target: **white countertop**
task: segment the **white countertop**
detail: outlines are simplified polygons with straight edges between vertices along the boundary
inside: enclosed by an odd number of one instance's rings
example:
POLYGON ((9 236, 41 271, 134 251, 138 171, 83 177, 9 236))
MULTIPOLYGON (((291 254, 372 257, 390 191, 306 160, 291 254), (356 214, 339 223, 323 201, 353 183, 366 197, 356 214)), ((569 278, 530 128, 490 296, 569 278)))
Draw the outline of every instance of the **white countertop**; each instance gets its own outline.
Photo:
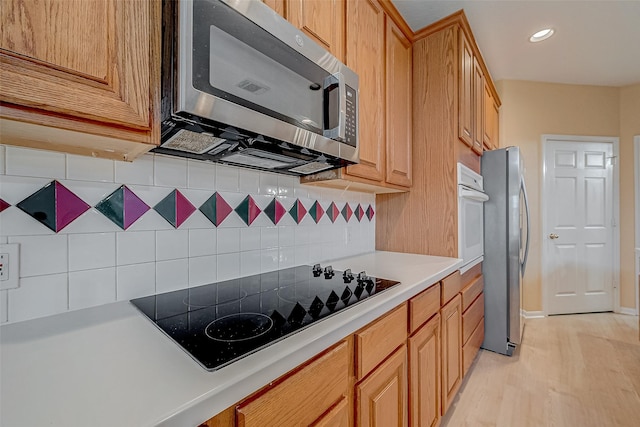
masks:
POLYGON ((463 263, 460 259, 385 252, 376 252, 326 263, 338 270, 350 268, 354 271, 366 270, 368 274, 398 280, 401 284, 317 323, 285 339, 214 372, 207 372, 127 301, 4 326, 0 327, 0 425, 5 427, 40 426, 177 426, 196 426, 325 349, 456 270, 463 263))

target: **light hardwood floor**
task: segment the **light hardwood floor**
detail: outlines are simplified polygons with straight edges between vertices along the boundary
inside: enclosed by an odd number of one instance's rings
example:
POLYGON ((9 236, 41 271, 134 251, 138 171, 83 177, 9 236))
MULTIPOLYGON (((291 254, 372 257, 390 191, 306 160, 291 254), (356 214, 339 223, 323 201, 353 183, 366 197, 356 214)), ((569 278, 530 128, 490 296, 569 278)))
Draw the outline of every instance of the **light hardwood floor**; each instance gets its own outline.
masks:
POLYGON ((638 339, 638 317, 601 312, 600 314, 554 316, 541 319, 527 319, 525 329, 523 343, 512 358, 481 350, 451 409, 441 423, 441 427, 478 426, 521 427, 545 426, 570 427, 607 427, 612 426, 640 427, 640 343, 638 339))

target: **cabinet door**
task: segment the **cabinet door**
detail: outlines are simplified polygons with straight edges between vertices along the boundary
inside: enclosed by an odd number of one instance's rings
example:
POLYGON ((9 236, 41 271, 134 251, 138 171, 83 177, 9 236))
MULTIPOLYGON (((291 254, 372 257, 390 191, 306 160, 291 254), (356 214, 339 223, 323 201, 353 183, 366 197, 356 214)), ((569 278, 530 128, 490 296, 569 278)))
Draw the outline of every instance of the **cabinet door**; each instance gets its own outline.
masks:
POLYGON ((473 96, 474 88, 473 84, 474 62, 473 52, 469 43, 462 29, 458 32, 459 38, 459 58, 460 62, 459 67, 458 89, 459 93, 458 118, 458 135, 461 140, 470 147, 473 147, 473 110, 473 96))
POLYGON ((367 377, 363 381, 356 385, 356 425, 371 427, 398 427, 407 426, 407 385, 406 381, 407 371, 406 359, 407 355, 406 344, 398 349, 367 377))
POLYGON ((344 27, 345 5, 344 0, 288 0, 287 5, 287 18, 292 24, 298 28, 324 48, 330 52, 341 61, 344 62, 344 27))
POLYGON ((1 9, 2 27, 0 34, 0 99, 3 103, 2 117, 6 118, 144 143, 159 143, 159 124, 155 117, 159 92, 159 77, 160 15, 159 2, 108 0, 101 1, 37 0, 3 0, 1 9))
POLYGON ((462 307, 460 294, 458 294, 447 304, 441 309, 442 363, 442 414, 446 413, 461 384, 462 376, 462 307))
POLYGON ((473 85, 474 89, 473 94, 473 112, 474 116, 473 125, 473 143, 472 150, 478 154, 482 154, 483 150, 484 122, 485 124, 484 91, 484 74, 480 65, 476 57, 474 57, 473 62, 474 65, 473 70, 473 85))
POLYGON ((411 427, 434 427, 439 424, 441 405, 440 369, 441 365, 440 336, 440 316, 436 315, 413 335, 409 340, 409 385, 410 395, 409 410, 411 427))
POLYGON ((386 141, 386 182, 403 186, 410 187, 412 182, 412 49, 409 41, 391 19, 387 19, 386 30, 386 117, 387 134, 386 141))
POLYGON ((296 420, 297 425, 308 425, 316 420, 329 409, 341 398, 348 395, 349 371, 351 356, 348 343, 343 341, 319 357, 286 378, 262 394, 243 403, 237 408, 237 427, 255 427, 282 426, 290 424, 292 420, 296 420))
POLYGON ((485 113, 484 120, 484 126, 483 143, 485 150, 490 150, 495 149, 493 139, 494 131, 493 129, 495 122, 493 115, 494 115, 494 99, 486 79, 485 78, 484 87, 484 109, 485 113))
POLYGON ((277 13, 283 17, 285 17, 285 0, 262 0, 266 5, 273 9, 277 13))
POLYGON ((347 166, 347 174, 379 182, 384 180, 385 128, 385 94, 384 90, 385 46, 384 42, 385 30, 385 17, 384 12, 377 0, 347 0, 347 20, 350 24, 346 30, 346 65, 353 69, 359 76, 359 148, 360 164, 347 166))
POLYGON ((492 135, 493 149, 499 148, 499 117, 500 115, 498 103, 494 97, 492 107, 493 111, 492 118, 493 122, 492 129, 492 135))

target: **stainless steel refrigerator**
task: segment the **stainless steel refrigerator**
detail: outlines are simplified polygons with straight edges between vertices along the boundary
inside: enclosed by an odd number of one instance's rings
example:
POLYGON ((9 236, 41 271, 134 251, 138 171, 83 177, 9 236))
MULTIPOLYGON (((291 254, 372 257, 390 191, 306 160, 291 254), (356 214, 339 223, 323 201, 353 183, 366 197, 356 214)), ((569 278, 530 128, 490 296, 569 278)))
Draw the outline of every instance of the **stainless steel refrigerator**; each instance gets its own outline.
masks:
POLYGON ((482 270, 484 278, 485 306, 485 334, 482 348, 507 355, 512 355, 514 350, 521 342, 524 325, 524 319, 522 315, 522 279, 525 271, 529 245, 529 211, 525 184, 523 175, 524 170, 522 157, 518 146, 484 152, 481 161, 481 169, 484 182, 484 190, 490 199, 484 203, 484 258, 482 270))

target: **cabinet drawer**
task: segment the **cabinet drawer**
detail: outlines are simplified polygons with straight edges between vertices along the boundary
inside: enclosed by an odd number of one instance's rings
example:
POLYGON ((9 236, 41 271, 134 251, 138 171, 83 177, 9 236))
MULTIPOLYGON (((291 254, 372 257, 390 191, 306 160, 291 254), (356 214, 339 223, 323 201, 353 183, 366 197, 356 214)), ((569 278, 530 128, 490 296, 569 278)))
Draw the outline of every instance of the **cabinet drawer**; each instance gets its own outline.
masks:
POLYGON ((453 297, 459 293, 462 287, 462 283, 461 278, 459 271, 456 272, 448 276, 442 280, 441 303, 442 306, 449 302, 453 297))
POLYGON ((481 319, 480 323, 473 332, 471 336, 467 342, 463 347, 463 375, 466 375, 484 339, 484 319, 481 319))
POLYGON ((355 333, 356 355, 356 375, 358 381, 364 377, 398 347, 406 341, 407 337, 407 321, 408 313, 407 304, 405 303, 372 323, 361 330, 355 333))
POLYGON ((463 313, 463 343, 466 343, 469 338, 473 332, 476 328, 478 324, 484 316, 484 294, 482 293, 471 305, 467 311, 463 313))
POLYGON ((249 427, 280 426, 289 424, 294 419, 301 425, 308 425, 315 421, 337 401, 343 396, 348 395, 349 371, 349 363, 350 359, 349 346, 347 341, 343 341, 296 372, 290 375, 266 392, 239 405, 237 411, 237 427, 249 427))
POLYGON ((410 334, 414 332, 424 323, 434 315, 437 314, 440 308, 440 292, 441 286, 439 282, 419 294, 413 298, 409 300, 409 330, 410 334))
POLYGON ((463 312, 465 312, 483 290, 484 285, 484 281, 483 276, 477 277, 461 291, 462 297, 463 312))

